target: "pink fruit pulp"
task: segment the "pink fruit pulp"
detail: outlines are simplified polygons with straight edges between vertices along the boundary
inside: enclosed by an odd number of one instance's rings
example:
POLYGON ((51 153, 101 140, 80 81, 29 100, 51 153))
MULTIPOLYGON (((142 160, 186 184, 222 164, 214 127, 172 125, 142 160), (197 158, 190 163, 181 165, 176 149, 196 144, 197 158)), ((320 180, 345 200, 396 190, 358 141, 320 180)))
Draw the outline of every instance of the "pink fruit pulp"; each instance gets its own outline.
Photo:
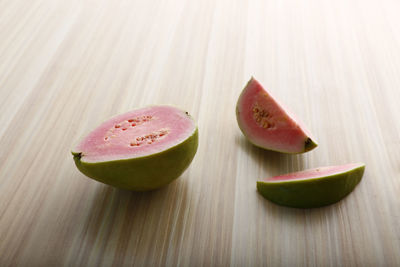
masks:
POLYGON ((304 152, 305 141, 309 138, 312 139, 310 133, 300 121, 281 104, 267 92, 257 80, 251 78, 239 99, 238 108, 238 121, 240 127, 248 139, 258 146, 270 148, 274 150, 292 153, 304 152), (268 126, 264 128, 262 123, 257 123, 254 113, 254 109, 258 107, 263 108, 268 112, 268 126))
POLYGON ((171 106, 154 106, 140 109, 116 116, 100 125, 80 142, 73 151, 76 153, 81 153, 82 160, 86 162, 94 162, 118 160, 144 156, 156 153, 177 145, 189 137, 195 131, 196 126, 193 120, 184 112, 171 106))
POLYGON ((349 164, 343 165, 316 168, 303 171, 286 174, 263 179, 263 181, 272 182, 276 182, 294 180, 300 180, 307 179, 318 178, 322 176, 329 176, 337 174, 351 170, 362 166, 364 164, 362 163, 353 163, 349 164))

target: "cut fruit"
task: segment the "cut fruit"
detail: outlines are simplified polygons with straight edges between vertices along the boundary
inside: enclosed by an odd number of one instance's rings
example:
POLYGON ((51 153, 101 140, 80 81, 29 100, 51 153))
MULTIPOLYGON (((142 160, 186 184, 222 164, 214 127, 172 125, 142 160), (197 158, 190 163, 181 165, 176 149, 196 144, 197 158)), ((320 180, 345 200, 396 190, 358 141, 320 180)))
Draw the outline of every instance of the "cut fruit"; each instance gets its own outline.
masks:
POLYGON ((96 180, 113 186, 130 190, 141 191, 152 190, 165 185, 180 176, 189 165, 194 157, 198 146, 198 132, 197 127, 191 116, 186 112, 171 106, 152 106, 146 108, 138 109, 112 118, 99 126, 85 137, 72 151, 77 168, 84 174, 96 180))
POLYGON ((318 168, 267 178, 257 182, 257 189, 259 193, 269 200, 280 205, 299 208, 311 208, 323 206, 335 203, 349 194, 361 180, 365 169, 365 164, 360 163, 345 164, 347 165, 324 167, 318 168))
POLYGON ((255 145, 262 148, 287 153, 301 153, 309 151, 316 147, 317 145, 305 127, 291 114, 289 116, 289 111, 280 104, 262 86, 259 82, 252 77, 243 90, 238 100, 236 108, 236 116, 239 127, 248 140, 255 145))

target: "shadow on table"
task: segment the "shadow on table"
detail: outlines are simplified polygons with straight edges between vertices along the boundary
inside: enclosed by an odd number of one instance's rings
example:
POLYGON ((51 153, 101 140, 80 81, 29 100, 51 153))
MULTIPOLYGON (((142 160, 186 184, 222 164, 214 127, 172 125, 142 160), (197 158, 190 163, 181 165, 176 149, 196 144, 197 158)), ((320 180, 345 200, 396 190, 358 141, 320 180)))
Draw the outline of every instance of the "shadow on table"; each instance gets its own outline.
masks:
MULTIPOLYGON (((172 228, 172 221, 184 221, 184 211, 190 201, 186 201, 188 188, 187 184, 188 174, 186 171, 182 176, 167 186, 160 189, 147 192, 135 192, 118 189, 104 185, 99 186, 93 201, 93 207, 86 223, 85 240, 86 240, 85 249, 90 250, 93 246, 105 252, 110 241, 116 248, 114 257, 125 257, 132 254, 132 249, 138 251, 142 249, 151 249, 151 242, 158 240, 167 240, 172 230, 176 233, 182 230, 172 228)), ((86 263, 83 259, 82 264, 86 263)))
MULTIPOLYGON (((266 150, 258 147, 249 142, 243 135, 236 135, 236 142, 237 146, 248 154, 253 161, 257 162, 260 167, 263 168, 263 173, 265 173, 269 176, 273 176, 277 175, 282 174, 282 170, 286 170, 286 172, 293 172, 301 170, 305 168, 304 159, 304 154, 290 154, 282 153, 274 151, 266 150)), ((263 177, 257 177, 258 180, 263 177)))

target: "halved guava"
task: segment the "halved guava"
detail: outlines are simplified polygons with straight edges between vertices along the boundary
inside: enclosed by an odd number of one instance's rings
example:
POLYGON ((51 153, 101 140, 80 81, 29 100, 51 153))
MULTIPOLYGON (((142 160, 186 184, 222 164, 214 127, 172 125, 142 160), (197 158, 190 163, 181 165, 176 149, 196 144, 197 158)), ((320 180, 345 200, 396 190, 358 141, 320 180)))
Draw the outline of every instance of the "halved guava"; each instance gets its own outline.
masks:
POLYGON ((259 147, 270 150, 287 153, 301 153, 309 151, 316 147, 317 145, 305 127, 286 109, 264 89, 260 83, 252 77, 243 90, 238 100, 236 108, 236 115, 238 124, 240 129, 250 142, 259 147))
POLYGON ((365 164, 361 163, 354 163, 338 166, 323 167, 267 178, 257 182, 257 189, 259 193, 269 200, 280 205, 299 208, 311 208, 323 206, 335 203, 349 194, 361 180, 365 169, 365 164))
POLYGON ((169 183, 181 175, 191 162, 196 153, 198 145, 198 132, 196 124, 188 113, 172 106, 163 105, 143 108, 131 111, 114 117, 103 123, 82 139, 72 152, 76 166, 81 172, 91 178, 109 185, 130 190, 139 191, 153 190, 169 183))

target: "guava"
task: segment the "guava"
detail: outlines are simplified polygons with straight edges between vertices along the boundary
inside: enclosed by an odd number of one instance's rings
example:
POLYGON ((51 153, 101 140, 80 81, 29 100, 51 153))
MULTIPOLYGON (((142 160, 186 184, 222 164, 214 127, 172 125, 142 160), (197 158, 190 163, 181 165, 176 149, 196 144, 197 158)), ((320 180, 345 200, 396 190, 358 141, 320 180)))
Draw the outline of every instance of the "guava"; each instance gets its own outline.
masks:
POLYGON ((137 191, 143 191, 152 190, 164 186, 180 176, 192 161, 196 153, 198 145, 198 130, 196 124, 189 113, 172 106, 162 105, 148 107, 135 110, 114 117, 103 123, 84 137, 72 151, 74 161, 78 169, 85 175, 98 181, 115 187, 137 191))
POLYGON ((259 147, 270 150, 287 153, 302 153, 314 149, 317 145, 309 132, 302 123, 281 104, 267 92, 257 80, 252 77, 241 93, 237 102, 236 109, 236 116, 239 127, 244 135, 250 142, 259 147))
POLYGON ((339 166, 333 166, 317 168, 273 177, 257 181, 257 189, 259 193, 267 199, 277 204, 291 207, 302 208, 312 208, 319 207, 335 203, 342 199, 354 190, 357 184, 361 181, 365 168, 365 164, 361 163, 353 163, 339 166))

